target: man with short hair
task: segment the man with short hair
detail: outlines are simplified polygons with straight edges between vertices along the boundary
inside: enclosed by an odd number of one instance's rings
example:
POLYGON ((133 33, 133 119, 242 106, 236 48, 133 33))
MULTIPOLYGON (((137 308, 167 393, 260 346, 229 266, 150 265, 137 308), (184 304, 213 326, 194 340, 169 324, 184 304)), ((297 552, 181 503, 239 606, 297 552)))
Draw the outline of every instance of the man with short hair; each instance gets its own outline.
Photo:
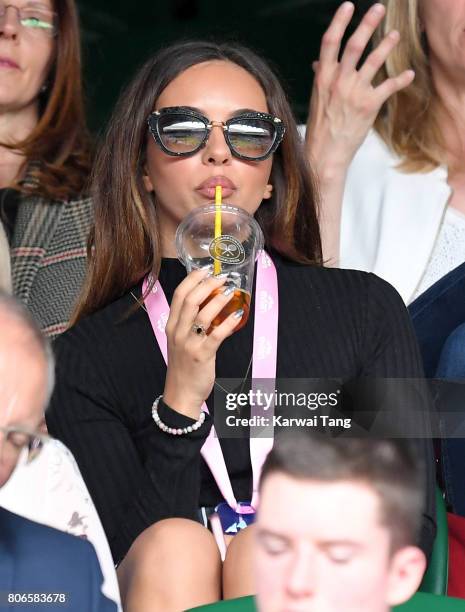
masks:
MULTIPOLYGON (((93 547, 86 541, 28 520, 0 507, 0 610, 56 610, 62 607, 69 612, 116 612, 116 605, 101 593, 102 575, 93 547)), ((45 408, 52 390, 54 369, 53 358, 49 346, 26 311, 17 301, 0 291, 0 488, 8 481, 20 457, 25 461, 32 460, 41 447, 44 438, 38 431, 41 425, 45 408)))
POLYGON ((417 461, 405 440, 376 440, 304 436, 278 440, 265 463, 262 475, 260 503, 256 526, 256 549, 255 564, 259 612, 386 612, 393 606, 407 601, 417 590, 425 570, 426 560, 422 550, 415 545, 420 527, 424 494, 421 473, 417 461))

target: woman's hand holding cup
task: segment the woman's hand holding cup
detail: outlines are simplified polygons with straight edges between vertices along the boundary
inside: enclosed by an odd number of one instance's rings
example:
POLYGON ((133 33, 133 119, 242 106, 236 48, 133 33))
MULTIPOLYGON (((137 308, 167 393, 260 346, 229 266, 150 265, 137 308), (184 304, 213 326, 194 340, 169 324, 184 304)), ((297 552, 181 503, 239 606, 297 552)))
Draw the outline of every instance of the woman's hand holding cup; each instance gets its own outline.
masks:
POLYGON ((216 353, 223 340, 232 334, 243 314, 240 310, 230 315, 219 325, 209 330, 213 320, 233 297, 233 288, 226 284, 227 276, 211 276, 211 270, 206 268, 193 271, 179 284, 173 296, 169 317, 166 327, 168 350, 168 365, 163 399, 170 407, 178 412, 197 420, 203 403, 211 393, 215 379, 216 353), (214 291, 215 295, 210 300, 206 301, 214 291))

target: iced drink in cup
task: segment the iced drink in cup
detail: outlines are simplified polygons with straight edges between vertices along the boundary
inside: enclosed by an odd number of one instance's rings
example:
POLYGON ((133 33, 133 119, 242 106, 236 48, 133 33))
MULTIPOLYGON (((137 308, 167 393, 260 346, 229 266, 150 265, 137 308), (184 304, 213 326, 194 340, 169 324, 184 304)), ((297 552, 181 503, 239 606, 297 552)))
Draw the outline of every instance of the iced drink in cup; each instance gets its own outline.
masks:
MULTIPOLYGON (((211 205, 195 209, 184 219, 177 229, 175 241, 178 257, 185 266, 188 273, 196 269, 211 266, 216 274, 227 274, 225 285, 234 287, 234 295, 225 307, 212 322, 212 327, 218 326, 227 316, 240 309, 244 309, 244 315, 236 327, 236 331, 245 325, 249 314, 255 262, 264 245, 263 235, 260 227, 253 217, 241 208, 223 204, 221 206, 211 205), (215 221, 221 213, 221 235, 215 230, 215 221)), ((222 291, 223 287, 214 292, 209 298, 222 291)))

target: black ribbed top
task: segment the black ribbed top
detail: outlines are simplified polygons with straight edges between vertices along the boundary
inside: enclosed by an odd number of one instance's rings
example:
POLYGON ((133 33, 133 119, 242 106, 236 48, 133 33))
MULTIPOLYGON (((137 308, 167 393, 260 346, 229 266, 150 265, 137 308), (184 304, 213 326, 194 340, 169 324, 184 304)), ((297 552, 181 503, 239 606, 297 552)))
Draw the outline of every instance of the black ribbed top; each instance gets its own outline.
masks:
MULTIPOLYGON (((198 431, 186 436, 174 437, 159 431, 150 416, 154 398, 163 393, 166 368, 147 314, 141 307, 133 313, 134 297, 129 293, 100 311, 84 319, 56 340, 57 372, 56 388, 47 415, 48 430, 67 445, 74 454, 99 513, 116 563, 122 559, 137 536, 146 528, 158 520, 169 517, 195 518, 199 506, 213 506, 221 500, 221 495, 199 452, 211 425, 209 417, 198 431)), ((399 296, 391 286, 374 275, 361 272, 303 266, 283 259, 273 253, 279 282, 278 378, 337 378, 348 381, 361 377, 415 378, 422 375, 419 355, 407 312, 399 296)), ((252 351, 254 300, 246 326, 223 343, 217 355, 217 378, 244 378, 252 351)), ((222 439, 221 443, 236 499, 251 499, 251 470, 248 439, 222 439)), ((421 545, 428 554, 434 537, 434 480, 432 452, 429 442, 419 440, 418 445, 427 465, 428 497, 421 545)), ((176 259, 162 261, 160 280, 169 303, 176 287, 185 275, 185 269, 176 259)), ((159 413, 163 421, 173 426, 184 427, 194 421, 161 405, 159 413)), ((138 285, 132 292, 139 297, 142 289, 138 285)), ((212 412, 212 395, 207 402, 212 412)))

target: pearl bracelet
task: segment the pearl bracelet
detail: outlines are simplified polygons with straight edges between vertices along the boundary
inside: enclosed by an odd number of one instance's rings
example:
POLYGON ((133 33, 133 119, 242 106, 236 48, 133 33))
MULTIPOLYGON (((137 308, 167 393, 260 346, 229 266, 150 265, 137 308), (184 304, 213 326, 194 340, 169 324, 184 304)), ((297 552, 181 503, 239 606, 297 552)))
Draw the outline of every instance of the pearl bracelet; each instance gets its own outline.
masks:
POLYGON ((189 426, 182 428, 172 428, 162 422, 159 416, 158 411, 158 405, 160 400, 164 396, 160 395, 154 400, 152 407, 152 417, 154 421, 159 428, 166 433, 173 435, 184 435, 195 431, 201 427, 205 420, 205 412, 201 411, 199 418, 195 423, 189 426))

